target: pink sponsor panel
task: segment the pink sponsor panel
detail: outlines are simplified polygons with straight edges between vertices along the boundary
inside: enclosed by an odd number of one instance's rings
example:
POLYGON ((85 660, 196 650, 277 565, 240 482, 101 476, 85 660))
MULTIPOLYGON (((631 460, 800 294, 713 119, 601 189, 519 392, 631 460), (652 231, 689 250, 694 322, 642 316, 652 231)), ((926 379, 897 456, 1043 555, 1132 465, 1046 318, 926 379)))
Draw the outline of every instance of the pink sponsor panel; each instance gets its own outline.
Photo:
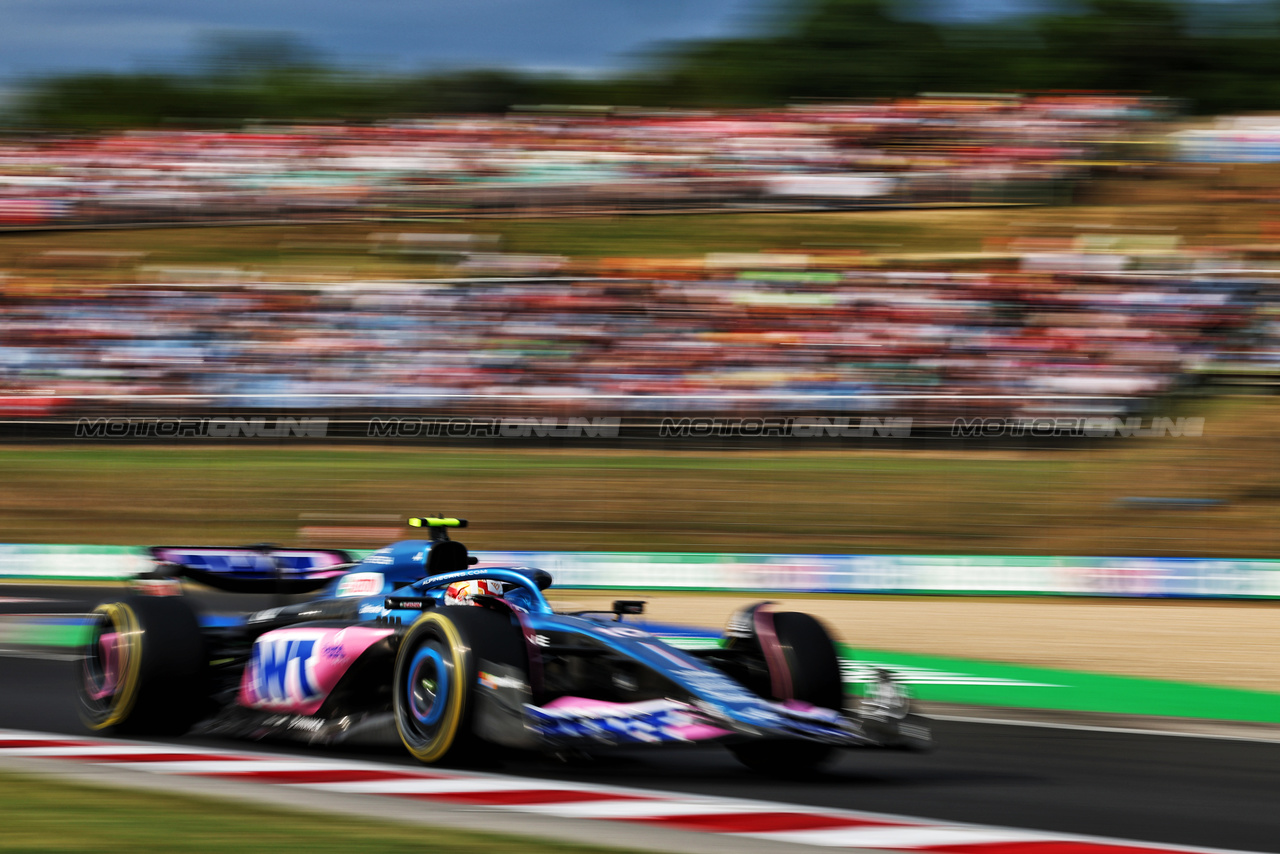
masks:
POLYGON ((281 629, 265 633, 255 643, 250 662, 243 675, 238 700, 240 705, 260 709, 307 715, 316 713, 326 698, 349 668, 369 647, 393 633, 393 629, 360 627, 332 628, 313 628, 300 627, 281 629))
MULTIPOLYGON (((588 717, 627 717, 663 709, 676 711, 693 710, 686 704, 668 700, 647 701, 636 703, 620 703, 573 696, 564 696, 548 702, 542 709, 575 713, 588 717)), ((688 714, 686 723, 665 726, 668 735, 687 741, 705 740, 730 735, 730 731, 699 722, 693 714, 688 714)))

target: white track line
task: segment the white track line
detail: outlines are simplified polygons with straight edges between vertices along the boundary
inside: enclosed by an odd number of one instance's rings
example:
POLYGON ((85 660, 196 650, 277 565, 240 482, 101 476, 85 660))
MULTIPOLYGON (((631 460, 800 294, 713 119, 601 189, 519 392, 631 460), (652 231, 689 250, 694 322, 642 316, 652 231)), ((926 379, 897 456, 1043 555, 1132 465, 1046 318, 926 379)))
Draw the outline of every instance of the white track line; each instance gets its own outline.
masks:
POLYGON ((175 754, 194 754, 198 751, 186 748, 142 747, 107 745, 74 746, 60 747, 36 747, 4 748, 4 755, 19 756, 30 756, 54 758, 73 756, 89 757, 93 762, 110 762, 113 756, 127 756, 175 754))
POLYGON ((761 812, 761 806, 754 804, 731 804, 692 799, 674 799, 669 801, 655 800, 615 801, 586 801, 577 803, 516 805, 503 808, 568 818, 597 818, 616 819, 639 818, 659 818, 709 814, 750 813, 761 812))
POLYGON ((553 789, 560 791, 598 791, 593 788, 568 784, 561 785, 557 781, 523 778, 470 780, 464 777, 453 777, 441 779, 402 779, 358 781, 335 783, 312 783, 302 782, 289 784, 299 787, 354 794, 465 794, 470 793, 527 791, 553 789))
MULTIPOLYGON (((1122 734, 1242 741, 1265 743, 1280 742, 1280 726, 1277 726, 1275 734, 1254 736, 1153 729, 1021 720, 1011 720, 931 713, 926 716, 931 719, 980 724, 1044 728, 1122 734)), ((1209 723, 1229 725, 1235 722, 1225 721, 1205 721, 1209 723)))
POLYGON ((80 653, 68 653, 52 652, 30 648, 0 648, 0 657, 31 659, 65 662, 78 661, 83 657, 80 653))
MULTIPOLYGON (((255 772, 334 771, 349 770, 351 766, 337 763, 311 762, 305 760, 289 761, 257 761, 249 759, 146 761, 133 762, 127 761, 112 761, 108 758, 96 761, 114 768, 161 774, 195 775, 255 772)), ((202 755, 196 751, 170 750, 163 753, 202 755)), ((118 752, 118 755, 137 755, 140 751, 118 752)), ((4 754, 20 752, 5 750, 4 754)))
POLYGON ((733 834, 752 838, 792 843, 824 846, 893 849, 912 849, 925 847, 1030 842, 1051 842, 1061 838, 1051 834, 1032 831, 942 826, 928 827, 891 827, 839 828, 813 830, 733 834))

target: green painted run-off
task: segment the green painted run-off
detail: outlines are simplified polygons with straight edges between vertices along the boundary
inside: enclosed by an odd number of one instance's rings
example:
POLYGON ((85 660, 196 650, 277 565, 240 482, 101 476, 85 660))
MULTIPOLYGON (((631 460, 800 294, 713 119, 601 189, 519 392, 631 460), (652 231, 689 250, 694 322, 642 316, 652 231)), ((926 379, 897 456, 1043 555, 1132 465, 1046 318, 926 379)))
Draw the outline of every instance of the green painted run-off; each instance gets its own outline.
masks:
POLYGON ((1280 723, 1280 694, 1217 686, 1016 665, 986 661, 846 647, 844 652, 853 662, 883 664, 908 679, 913 695, 921 700, 974 705, 1157 716, 1169 716, 1234 721, 1280 723))

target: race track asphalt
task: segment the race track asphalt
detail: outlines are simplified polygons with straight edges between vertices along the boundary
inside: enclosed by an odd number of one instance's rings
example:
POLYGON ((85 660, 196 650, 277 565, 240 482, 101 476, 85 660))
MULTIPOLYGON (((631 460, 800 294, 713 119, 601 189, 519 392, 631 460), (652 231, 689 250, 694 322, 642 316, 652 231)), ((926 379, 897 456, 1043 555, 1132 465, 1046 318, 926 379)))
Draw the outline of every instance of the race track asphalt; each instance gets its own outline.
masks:
MULTIPOLYGON (((1280 853, 1280 743, 940 721, 934 722, 938 750, 928 754, 848 752, 825 773, 808 779, 780 781, 745 772, 722 748, 702 747, 665 751, 623 750, 588 763, 567 765, 539 757, 512 756, 495 770, 518 775, 747 798, 1177 844, 1280 853)), ((75 713, 72 661, 14 656, 0 653, 0 727, 75 734, 85 733, 75 713)), ((39 595, 45 602, 0 602, 0 613, 83 612, 100 594, 65 588, 25 592, 8 587, 0 589, 0 598, 39 595)), ((392 747, 386 751, 342 750, 341 754, 398 764, 414 763, 392 747)), ((253 748, 314 754, 317 749, 285 743, 255 744, 253 748)), ((235 747, 230 743, 187 739, 178 741, 235 747)))

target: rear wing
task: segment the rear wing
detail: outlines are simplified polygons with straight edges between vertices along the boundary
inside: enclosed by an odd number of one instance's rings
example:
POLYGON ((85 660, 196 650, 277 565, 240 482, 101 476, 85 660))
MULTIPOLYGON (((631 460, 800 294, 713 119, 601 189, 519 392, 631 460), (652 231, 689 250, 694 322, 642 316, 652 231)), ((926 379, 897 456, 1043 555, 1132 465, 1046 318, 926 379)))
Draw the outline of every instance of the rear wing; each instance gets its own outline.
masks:
POLYGON ((429 538, 433 542, 448 541, 448 528, 464 528, 468 526, 467 520, 451 517, 412 517, 407 520, 410 527, 421 528, 428 528, 429 538))
POLYGON ((226 592, 300 594, 321 589, 355 565, 351 555, 345 551, 333 549, 295 549, 264 546, 233 547, 157 546, 148 549, 156 564, 151 576, 157 578, 185 578, 226 592))

